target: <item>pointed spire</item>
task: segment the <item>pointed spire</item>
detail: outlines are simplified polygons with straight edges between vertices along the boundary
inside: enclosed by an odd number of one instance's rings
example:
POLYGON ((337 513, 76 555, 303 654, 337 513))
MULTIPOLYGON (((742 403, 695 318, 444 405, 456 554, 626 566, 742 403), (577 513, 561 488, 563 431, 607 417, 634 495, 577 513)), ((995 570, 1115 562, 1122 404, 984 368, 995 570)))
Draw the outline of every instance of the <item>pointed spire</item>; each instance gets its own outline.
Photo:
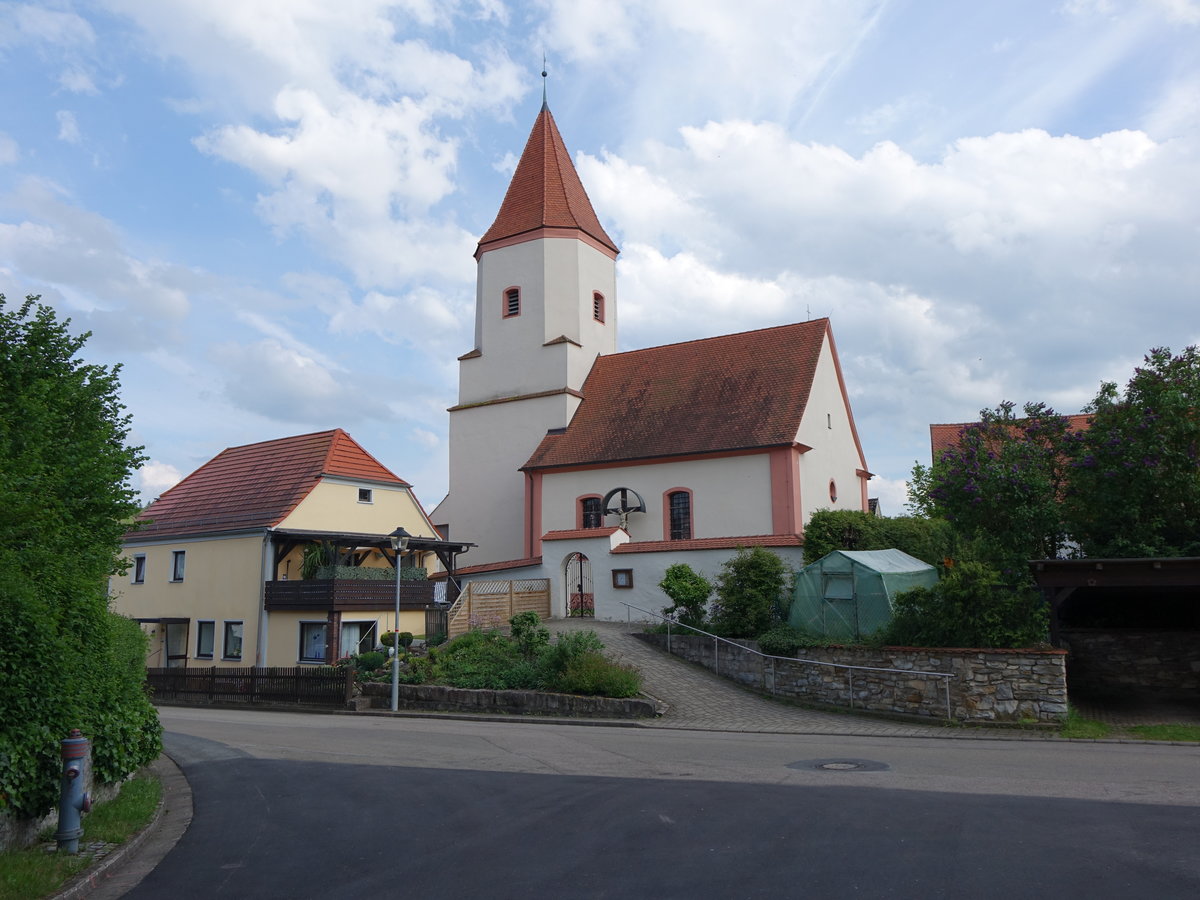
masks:
POLYGON ((530 240, 538 238, 543 229, 572 229, 581 232, 615 255, 620 251, 602 227, 573 164, 548 106, 544 101, 495 220, 479 242, 476 258, 493 243, 527 235, 530 240))

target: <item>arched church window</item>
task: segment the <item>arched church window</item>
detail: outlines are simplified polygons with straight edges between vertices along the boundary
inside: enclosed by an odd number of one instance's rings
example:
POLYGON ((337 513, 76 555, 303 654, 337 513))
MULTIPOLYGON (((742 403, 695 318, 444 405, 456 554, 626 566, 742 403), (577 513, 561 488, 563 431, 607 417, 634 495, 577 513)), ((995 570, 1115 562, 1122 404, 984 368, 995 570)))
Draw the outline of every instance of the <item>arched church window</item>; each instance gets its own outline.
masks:
POLYGON ((684 489, 676 489, 667 493, 667 498, 668 535, 670 540, 689 540, 692 536, 692 494, 690 490, 684 489))
POLYGON ((520 287, 511 287, 505 290, 504 295, 503 318, 514 317, 520 315, 521 307, 520 287))
POLYGON ((579 502, 580 508, 580 527, 584 529, 600 528, 603 524, 602 503, 602 498, 598 496, 582 497, 579 502))

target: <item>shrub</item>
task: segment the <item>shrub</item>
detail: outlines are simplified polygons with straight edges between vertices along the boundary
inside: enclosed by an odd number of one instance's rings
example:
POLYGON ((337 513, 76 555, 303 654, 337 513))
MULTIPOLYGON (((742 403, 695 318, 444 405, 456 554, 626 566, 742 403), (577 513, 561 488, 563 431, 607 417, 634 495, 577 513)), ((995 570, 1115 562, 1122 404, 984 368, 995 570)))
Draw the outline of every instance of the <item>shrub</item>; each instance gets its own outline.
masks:
POLYGON ((546 683, 553 683, 568 667, 573 660, 587 652, 599 652, 604 646, 594 631, 577 631, 558 634, 557 640, 542 651, 539 662, 546 683))
POLYGON ((384 666, 388 658, 385 653, 378 651, 367 651, 354 658, 354 665, 357 670, 361 672, 373 671, 384 666))
POLYGON ((945 557, 960 556, 952 526, 942 519, 919 516, 883 517, 860 511, 848 510, 819 510, 813 514, 805 528, 804 556, 806 564, 811 564, 834 550, 871 550, 898 549, 928 564, 940 567, 945 557))
POLYGON ((683 624, 701 628, 705 620, 708 600, 713 590, 713 584, 686 564, 680 563, 669 566, 658 586, 673 601, 672 605, 663 609, 663 613, 676 619, 683 624))
POLYGON ((793 656, 802 648, 817 646, 821 646, 828 643, 821 638, 801 629, 797 629, 787 624, 781 623, 758 636, 756 640, 761 651, 766 654, 776 656, 793 656))
POLYGON ((1045 641, 1047 636, 1047 616, 1044 603, 1037 591, 1006 585, 996 570, 982 563, 962 562, 932 588, 918 588, 895 597, 893 619, 880 635, 882 642, 896 645, 942 647, 1018 648, 1031 646, 1045 641))
POLYGON ((636 668, 618 663, 607 658, 599 651, 588 651, 570 659, 554 686, 556 690, 566 693, 623 698, 636 696, 641 690, 642 677, 636 668))
POLYGON ((786 565, 778 555, 761 547, 739 550, 736 556, 726 561, 717 577, 717 600, 712 611, 711 622, 714 630, 731 637, 750 637, 763 633, 781 618, 786 609, 790 578, 786 565))
POLYGON ((540 624, 540 619, 535 611, 529 610, 517 614, 510 619, 511 637, 521 655, 530 660, 536 658, 549 643, 549 630, 540 624))
POLYGON ((439 681, 454 687, 495 689, 528 688, 537 686, 529 681, 527 668, 521 668, 517 664, 524 661, 514 644, 497 631, 472 630, 450 642, 437 656, 434 666, 434 676, 439 681))

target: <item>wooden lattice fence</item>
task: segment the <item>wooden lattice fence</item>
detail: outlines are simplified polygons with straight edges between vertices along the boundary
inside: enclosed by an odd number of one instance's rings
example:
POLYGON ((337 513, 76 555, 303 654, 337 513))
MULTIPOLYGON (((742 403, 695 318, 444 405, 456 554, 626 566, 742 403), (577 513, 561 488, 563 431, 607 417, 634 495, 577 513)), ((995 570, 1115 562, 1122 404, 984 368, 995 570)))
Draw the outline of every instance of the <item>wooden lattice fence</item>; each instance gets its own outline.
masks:
POLYGON ((472 627, 491 628, 505 626, 512 615, 532 609, 543 620, 550 617, 550 591, 548 579, 527 579, 512 581, 478 581, 469 583, 449 612, 448 636, 452 638, 464 633, 472 627))

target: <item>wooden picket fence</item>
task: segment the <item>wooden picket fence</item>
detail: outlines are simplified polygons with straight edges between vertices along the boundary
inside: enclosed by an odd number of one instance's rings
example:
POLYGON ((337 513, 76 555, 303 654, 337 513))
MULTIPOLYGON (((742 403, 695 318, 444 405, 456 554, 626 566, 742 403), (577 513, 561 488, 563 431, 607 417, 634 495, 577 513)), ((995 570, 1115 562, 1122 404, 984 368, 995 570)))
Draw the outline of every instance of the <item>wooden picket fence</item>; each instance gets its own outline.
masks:
POLYGON ((550 617, 550 591, 548 579, 527 579, 512 581, 478 581, 469 583, 450 610, 448 618, 448 638, 455 638, 473 627, 489 628, 505 626, 513 615, 528 610, 535 611, 543 621, 550 617))
POLYGON ((354 678, 352 669, 326 666, 288 667, 212 667, 199 667, 148 668, 147 681, 155 701, 191 703, 292 703, 305 705, 344 706, 353 696, 354 678))

